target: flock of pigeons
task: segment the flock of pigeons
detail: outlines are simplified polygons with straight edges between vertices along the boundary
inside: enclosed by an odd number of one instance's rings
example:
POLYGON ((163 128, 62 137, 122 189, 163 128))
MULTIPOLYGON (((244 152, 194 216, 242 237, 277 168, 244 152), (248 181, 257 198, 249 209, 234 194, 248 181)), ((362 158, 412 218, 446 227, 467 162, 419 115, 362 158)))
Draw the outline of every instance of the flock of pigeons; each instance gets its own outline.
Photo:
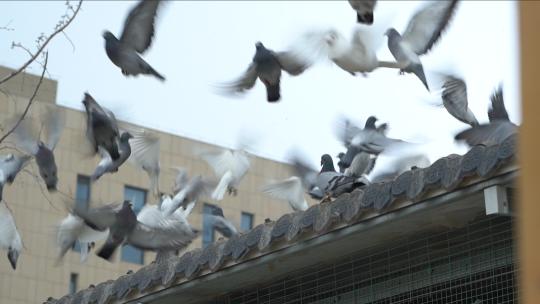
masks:
MULTIPOLYGON (((85 93, 83 103, 86 113, 86 138, 93 155, 99 155, 100 160, 91 178, 94 183, 105 174, 114 174, 127 161, 146 172, 149 177, 151 191, 158 204, 147 204, 136 215, 129 200, 97 207, 82 206, 73 202, 68 203, 69 213, 58 226, 59 261, 77 241, 81 246, 81 261, 86 260, 89 251, 97 241, 106 239, 104 245, 97 251, 97 255, 109 260, 119 245, 128 244, 140 249, 156 251, 158 261, 187 247, 200 233, 189 224, 188 218, 196 202, 204 196, 220 202, 227 194, 236 196, 238 187, 250 167, 250 156, 243 147, 218 151, 199 151, 198 155, 214 169, 215 179, 198 175, 190 178, 185 169, 179 169, 170 195, 159 190, 159 137, 149 131, 121 125, 110 110, 102 106, 89 94, 85 93)), ((340 68, 352 74, 366 74, 378 68, 395 68, 405 73, 414 73, 429 90, 420 57, 428 52, 442 35, 457 7, 458 0, 428 2, 414 14, 403 34, 392 28, 387 30, 388 48, 396 60, 391 62, 379 61, 376 55, 377 46, 372 43, 370 27, 374 20, 375 0, 348 0, 357 15, 357 24, 350 42, 334 29, 308 32, 301 37, 302 44, 284 52, 273 52, 258 41, 252 62, 244 75, 237 80, 222 86, 228 92, 237 93, 251 89, 258 78, 266 87, 268 103, 280 100, 280 79, 282 70, 292 75, 299 75, 321 58, 330 59, 340 68)), ((332 157, 325 153, 321 158, 321 169, 317 170, 304 162, 297 152, 291 158, 296 174, 290 178, 263 186, 261 191, 275 198, 288 202, 294 211, 308 209, 305 192, 324 203, 342 194, 377 181, 391 179, 411 168, 429 166, 429 160, 423 155, 410 155, 401 159, 392 172, 369 178, 379 155, 407 148, 413 144, 386 136, 388 124, 377 124, 377 118, 371 115, 362 128, 345 119, 338 135, 346 150, 338 155, 339 172, 335 169, 332 157)), ((61 109, 50 107, 43 114, 39 123, 26 118, 20 121, 15 116, 6 124, 16 127, 10 138, 23 153, 0 155, 0 199, 4 185, 13 183, 17 174, 34 158, 41 177, 50 193, 56 191, 58 180, 54 149, 60 138, 65 120, 61 109), (36 124, 41 125, 40 132, 35 131, 36 124)), ((519 130, 509 119, 503 101, 502 88, 498 88, 492 96, 488 123, 480 124, 468 106, 466 83, 454 75, 443 75, 441 99, 444 106, 450 114, 471 127, 456 135, 456 140, 463 141, 472 146, 498 144, 519 130)), ((125 76, 152 75, 162 81, 166 79, 139 56, 148 49, 152 41, 156 16, 162 1, 141 0, 129 13, 120 40, 107 30, 104 34, 106 54, 125 76)), ((23 245, 12 215, 5 202, 0 202, 0 247, 8 251, 8 258, 14 270, 23 245)), ((224 237, 230 237, 238 233, 234 225, 224 217, 222 209, 216 206, 207 218, 224 237)))

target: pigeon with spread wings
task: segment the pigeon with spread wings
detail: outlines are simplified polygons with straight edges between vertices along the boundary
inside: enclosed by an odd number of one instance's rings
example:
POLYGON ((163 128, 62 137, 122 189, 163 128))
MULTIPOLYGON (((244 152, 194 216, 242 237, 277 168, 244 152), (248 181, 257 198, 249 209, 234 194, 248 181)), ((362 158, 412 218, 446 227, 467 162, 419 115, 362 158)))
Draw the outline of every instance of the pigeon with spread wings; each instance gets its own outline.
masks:
POLYGON ((87 139, 89 140, 95 153, 99 153, 99 147, 104 148, 113 160, 116 160, 120 157, 118 143, 119 132, 117 120, 113 112, 100 105, 89 93, 85 93, 84 98, 82 102, 85 107, 87 121, 86 134, 87 139))
POLYGON ((2 196, 3 190, 4 185, 13 183, 17 175, 28 163, 32 156, 23 155, 21 156, 10 153, 5 155, 0 155, 0 201, 2 200, 2 196))
POLYGON ((71 250, 77 241, 80 247, 81 259, 81 263, 87 260, 90 248, 93 246, 94 242, 106 239, 109 232, 107 228, 103 231, 95 230, 85 223, 83 219, 71 213, 69 213, 60 223, 57 229, 57 245, 59 248, 59 252, 57 262, 61 260, 68 250, 71 250))
POLYGON ((158 134, 155 134, 149 131, 142 129, 130 130, 130 134, 134 137, 128 140, 131 147, 131 155, 128 160, 137 167, 143 170, 148 174, 150 181, 150 188, 152 193, 156 198, 159 197, 159 184, 160 164, 159 160, 160 150, 160 142, 158 134))
POLYGON ((124 24, 124 28, 120 39, 116 38, 110 31, 106 31, 102 34, 105 40, 105 48, 107 55, 112 62, 121 69, 122 73, 126 76, 132 75, 147 74, 152 75, 162 81, 166 79, 144 60, 138 55, 145 52, 150 47, 155 31, 155 21, 158 9, 163 1, 155 0, 141 0, 130 12, 124 24))
POLYGON ((302 182, 300 178, 296 176, 292 176, 284 180, 272 183, 266 185, 262 188, 262 192, 266 194, 277 199, 287 201, 291 207, 295 211, 303 211, 308 209, 308 204, 304 196, 304 188, 302 182))
POLYGON ((458 0, 450 1, 431 1, 415 13, 409 22, 405 31, 402 36, 395 28, 389 28, 385 34, 388 38, 388 48, 396 60, 405 67, 400 71, 404 72, 413 73, 421 80, 425 87, 429 90, 429 88, 421 61, 419 56, 426 54, 440 38, 443 32, 449 23, 457 8, 458 0))
POLYGON ((461 79, 450 75, 446 75, 445 78, 446 79, 443 85, 442 98, 444 106, 449 113, 453 116, 460 121, 470 125, 472 127, 476 126, 479 124, 474 114, 468 106, 467 89, 465 82, 461 79))

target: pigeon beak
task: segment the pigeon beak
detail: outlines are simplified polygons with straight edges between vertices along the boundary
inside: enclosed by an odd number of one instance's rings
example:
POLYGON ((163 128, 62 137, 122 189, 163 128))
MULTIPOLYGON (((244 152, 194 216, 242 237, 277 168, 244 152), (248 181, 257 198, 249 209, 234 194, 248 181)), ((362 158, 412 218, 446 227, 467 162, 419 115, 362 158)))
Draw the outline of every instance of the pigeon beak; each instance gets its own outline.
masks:
POLYGON ((8 254, 8 259, 13 269, 15 270, 16 268, 17 261, 20 253, 13 249, 9 249, 8 254))
POLYGON ((47 185, 47 190, 51 192, 56 192, 57 190, 56 185, 47 185))

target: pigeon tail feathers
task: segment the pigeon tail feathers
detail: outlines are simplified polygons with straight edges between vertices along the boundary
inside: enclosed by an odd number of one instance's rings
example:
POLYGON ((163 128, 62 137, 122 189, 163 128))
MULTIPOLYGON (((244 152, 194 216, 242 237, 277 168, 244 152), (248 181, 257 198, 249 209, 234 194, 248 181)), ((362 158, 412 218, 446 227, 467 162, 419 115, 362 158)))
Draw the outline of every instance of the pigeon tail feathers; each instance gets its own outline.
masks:
POLYGON ((212 199, 217 200, 219 201, 223 199, 224 195, 233 179, 233 176, 231 171, 227 171, 221 178, 219 183, 212 194, 212 199))

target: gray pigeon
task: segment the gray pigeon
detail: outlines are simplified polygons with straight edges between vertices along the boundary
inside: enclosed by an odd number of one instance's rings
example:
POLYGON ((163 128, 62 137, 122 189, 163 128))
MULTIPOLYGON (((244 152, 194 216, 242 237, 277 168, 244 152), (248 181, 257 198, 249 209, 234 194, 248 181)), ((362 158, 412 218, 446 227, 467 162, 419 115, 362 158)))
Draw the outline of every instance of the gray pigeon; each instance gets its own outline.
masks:
POLYGON ((340 172, 345 174, 346 176, 359 177, 363 175, 368 175, 373 169, 375 165, 376 161, 376 156, 363 151, 353 146, 348 148, 346 153, 340 154, 338 165, 340 168, 340 172))
POLYGON ((99 146, 99 151, 101 158, 101 160, 98 165, 91 177, 91 181, 95 181, 100 178, 103 174, 108 173, 112 173, 117 172, 119 167, 130 157, 131 153, 131 148, 128 140, 134 137, 128 132, 124 132, 120 137, 118 146, 119 148, 119 159, 113 160, 107 151, 99 146))
POLYGON ((21 238, 18 231, 13 217, 11 212, 5 203, 0 201, 0 248, 8 251, 8 259, 12 267, 15 271, 18 259, 23 247, 21 238))
POLYGON ((92 145, 95 153, 99 152, 98 147, 101 147, 107 151, 113 160, 117 160, 120 156, 119 152, 118 143, 119 132, 116 119, 113 113, 109 110, 99 105, 95 99, 90 94, 86 93, 82 102, 85 107, 87 120, 87 127, 86 134, 88 139, 92 145))
POLYGON ((422 65, 419 56, 427 53, 433 46, 438 41, 453 15, 457 7, 458 0, 450 1, 434 1, 430 2, 421 9, 415 13, 409 22, 403 36, 393 28, 388 29, 385 34, 388 38, 388 48, 396 60, 404 66, 401 71, 415 74, 422 82, 429 91, 429 89, 422 65))
POLYGON ((220 207, 216 206, 212 206, 212 210, 211 214, 204 214, 205 219, 209 221, 213 227, 215 229, 226 238, 230 238, 239 233, 236 228, 229 220, 224 217, 223 211, 220 207))
POLYGON ((27 153, 34 156, 37 164, 39 173, 46 185, 48 191, 55 191, 58 183, 57 168, 53 151, 59 141, 65 122, 64 112, 57 108, 47 107, 45 113, 42 118, 42 125, 45 136, 44 141, 40 140, 33 128, 32 122, 28 119, 23 119, 13 132, 12 135, 16 145, 27 153))
POLYGON ((373 13, 378 0, 348 0, 350 5, 357 13, 357 22, 362 24, 371 25, 374 21, 374 17, 373 13))
POLYGON ((266 48, 261 42, 256 42, 256 52, 250 65, 244 75, 235 81, 224 85, 225 89, 230 92, 240 93, 253 88, 257 79, 260 79, 266 87, 267 91, 267 102, 277 102, 281 98, 280 91, 280 87, 281 71, 283 70, 294 76, 301 74, 307 68, 307 64, 297 56, 290 52, 275 52, 266 48))
POLYGON ((490 122, 486 124, 482 124, 474 126, 459 133, 455 136, 455 140, 460 141, 465 141, 468 145, 472 146, 480 144, 489 145, 500 144, 509 137, 518 133, 518 126, 510 121, 504 103, 502 87, 499 87, 491 97, 491 105, 488 111, 488 115, 490 122))
POLYGON ((88 257, 88 253, 94 243, 107 238, 109 230, 100 231, 92 229, 91 227, 84 223, 83 219, 73 214, 69 213, 60 223, 57 230, 57 245, 59 248, 59 254, 57 260, 57 264, 62 259, 66 252, 72 248, 77 241, 79 242, 81 250, 81 262, 84 262, 88 257))
POLYGON ((110 31, 106 31, 102 34, 105 40, 105 48, 107 55, 112 62, 121 69, 122 73, 126 76, 144 74, 149 74, 154 76, 164 82, 165 78, 151 67, 151 66, 138 55, 143 53, 150 47, 154 34, 155 20, 158 8, 161 2, 156 0, 141 0, 130 12, 124 24, 124 28, 120 39, 117 39, 110 31))
POLYGON ((4 185, 13 183, 17 174, 21 171, 31 158, 30 156, 19 156, 9 153, 11 154, 1 155, 0 158, 0 201, 2 200, 2 196, 3 190, 4 185))
POLYGON ((132 205, 129 200, 125 200, 122 205, 114 204, 105 205, 101 207, 84 209, 77 207, 74 210, 75 215, 79 216, 91 228, 98 231, 103 231, 109 228, 109 234, 105 243, 98 252, 97 255, 105 259, 109 260, 117 247, 126 241, 129 236, 134 230, 137 224, 137 218, 132 209, 132 205))
POLYGON ((474 114, 468 106, 467 91, 465 82, 461 79, 448 75, 447 74, 446 79, 443 85, 442 99, 444 106, 450 114, 460 121, 468 124, 473 127, 479 124, 474 114))

